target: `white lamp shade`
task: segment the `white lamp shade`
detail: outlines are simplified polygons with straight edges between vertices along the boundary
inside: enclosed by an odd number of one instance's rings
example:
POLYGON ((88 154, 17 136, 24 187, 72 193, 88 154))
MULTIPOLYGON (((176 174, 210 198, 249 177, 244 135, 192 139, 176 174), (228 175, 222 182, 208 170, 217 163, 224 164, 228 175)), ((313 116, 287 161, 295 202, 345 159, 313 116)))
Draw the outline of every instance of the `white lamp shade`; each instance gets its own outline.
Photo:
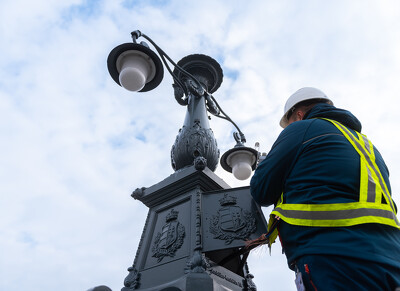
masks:
POLYGON ((119 81, 122 87, 130 91, 139 91, 145 86, 147 82, 154 78, 156 72, 156 68, 154 63, 151 58, 147 55, 139 51, 128 50, 120 55, 117 60, 117 69, 119 72, 119 81))
POLYGON ((243 151, 239 150, 234 152, 230 155, 228 156, 227 161, 228 165, 230 165, 232 169, 232 172, 235 177, 236 178, 240 180, 244 180, 248 179, 251 175, 252 171, 252 165, 254 164, 255 160, 255 156, 251 152, 244 150, 243 151))

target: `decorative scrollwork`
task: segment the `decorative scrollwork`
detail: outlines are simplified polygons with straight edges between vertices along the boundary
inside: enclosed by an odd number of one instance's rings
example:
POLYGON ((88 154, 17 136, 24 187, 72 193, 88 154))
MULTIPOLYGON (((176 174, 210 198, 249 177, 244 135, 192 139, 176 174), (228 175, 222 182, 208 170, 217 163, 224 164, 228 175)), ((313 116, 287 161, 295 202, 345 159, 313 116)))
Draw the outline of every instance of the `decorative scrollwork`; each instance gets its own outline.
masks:
POLYGON ((139 200, 141 199, 139 198, 142 198, 144 194, 144 189, 145 191, 146 187, 141 187, 143 188, 136 188, 131 195, 134 199, 139 200))
POLYGON ((124 285, 125 287, 121 289, 121 291, 125 291, 132 290, 139 288, 140 284, 140 278, 141 274, 136 270, 135 266, 133 266, 128 268, 129 273, 125 279, 124 281, 124 285))
POLYGON ((200 171, 204 170, 207 165, 207 160, 203 157, 196 157, 194 160, 194 165, 196 169, 196 170, 200 171))
POLYGON ((188 99, 185 95, 184 97, 184 92, 182 88, 179 85, 173 84, 174 91, 174 95, 176 100, 179 104, 183 106, 188 105, 188 99))
POLYGON ((183 126, 179 131, 174 144, 171 150, 171 163, 174 170, 178 170, 187 166, 193 165, 196 158, 199 157, 204 157, 206 160, 206 166, 213 171, 215 170, 218 163, 219 155, 219 151, 216 140, 212 131, 210 128, 206 129, 202 128, 199 120, 195 120, 193 125, 190 127, 183 126))
POLYGON ((195 96, 196 96, 200 97, 204 95, 205 92, 203 87, 199 84, 190 79, 187 82, 187 86, 191 92, 195 94, 195 96))
POLYGON ((247 286, 247 290, 250 291, 257 291, 257 288, 253 280, 251 280, 255 277, 250 273, 249 274, 249 270, 247 262, 246 262, 244 266, 245 266, 246 276, 245 275, 247 286))
POLYGON ((192 257, 187 263, 187 265, 185 269, 185 273, 204 273, 206 269, 206 263, 204 255, 202 254, 200 249, 197 250, 196 249, 192 257))

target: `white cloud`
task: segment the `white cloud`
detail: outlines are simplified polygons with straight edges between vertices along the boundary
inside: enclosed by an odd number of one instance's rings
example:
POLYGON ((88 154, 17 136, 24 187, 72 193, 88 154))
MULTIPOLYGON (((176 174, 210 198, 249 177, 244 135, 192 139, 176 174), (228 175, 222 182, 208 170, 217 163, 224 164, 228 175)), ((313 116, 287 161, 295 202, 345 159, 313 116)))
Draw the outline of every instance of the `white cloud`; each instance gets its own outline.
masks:
MULTIPOLYGON (((85 290, 96 285, 105 284, 118 291, 122 287, 127 268, 133 261, 148 208, 128 196, 136 187, 151 186, 171 174, 169 151, 183 122, 186 110, 174 101, 170 77, 166 72, 162 84, 152 92, 135 94, 122 90, 108 75, 106 64, 107 54, 118 44, 130 41, 130 31, 139 29, 153 39, 176 61, 186 55, 196 53, 208 54, 219 61, 225 73, 221 88, 214 94, 220 104, 245 133, 250 147, 259 140, 263 151, 268 151, 280 130, 278 124, 286 98, 298 88, 310 85, 319 87, 332 97, 337 105, 349 109, 359 117, 366 133, 380 149, 390 169, 394 199, 400 204, 400 183, 394 178, 400 175, 398 125, 398 102, 400 64, 399 5, 397 1, 337 1, 333 2, 307 1, 247 1, 245 6, 241 1, 202 1, 188 4, 184 1, 34 1, 0 1, 0 38, 3 44, 0 59, 0 124, 1 143, 0 170, 1 196, 0 247, 3 251, 0 266, 0 290, 85 290)), ((271 257, 261 251, 251 254, 249 264, 259 290, 295 290, 292 273, 287 269, 285 260, 276 244, 271 257)), ((222 153, 234 145, 231 135, 233 127, 226 122, 213 117, 210 122, 222 153)), ((233 186, 247 185, 248 181, 238 182, 219 167, 216 173, 233 186)))

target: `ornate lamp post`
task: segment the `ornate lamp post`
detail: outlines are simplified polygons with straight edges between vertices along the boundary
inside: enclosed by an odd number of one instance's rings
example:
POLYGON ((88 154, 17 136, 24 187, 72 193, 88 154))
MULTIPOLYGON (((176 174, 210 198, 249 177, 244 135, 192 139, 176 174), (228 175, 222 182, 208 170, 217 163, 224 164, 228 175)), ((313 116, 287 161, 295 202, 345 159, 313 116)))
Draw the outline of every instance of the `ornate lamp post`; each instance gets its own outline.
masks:
POLYGON ((218 63, 209 56, 198 54, 185 56, 176 65, 164 51, 147 36, 139 31, 132 32, 133 43, 126 43, 118 46, 110 52, 107 62, 109 73, 116 83, 130 91, 145 92, 153 89, 159 85, 163 77, 163 64, 173 78, 174 97, 179 104, 187 107, 186 117, 171 150, 171 165, 175 172, 164 180, 148 188, 143 187, 134 191, 132 197, 142 202, 150 208, 133 265, 128 269, 129 273, 125 280, 123 290, 176 290, 256 290, 246 262, 248 253, 237 251, 244 246, 244 240, 258 238, 266 230, 266 223, 262 212, 249 195, 249 187, 231 188, 222 180, 213 173, 217 166, 219 158, 219 151, 215 137, 209 125, 207 112, 231 122, 238 131, 233 134, 237 145, 221 157, 221 166, 239 179, 247 179, 256 165, 259 153, 255 150, 244 146, 246 139, 238 127, 221 108, 212 94, 220 87, 223 77, 222 69, 218 63), (149 47, 145 42, 137 43, 138 37, 143 37, 153 45, 160 58, 149 47), (172 71, 168 62, 174 67, 172 71))

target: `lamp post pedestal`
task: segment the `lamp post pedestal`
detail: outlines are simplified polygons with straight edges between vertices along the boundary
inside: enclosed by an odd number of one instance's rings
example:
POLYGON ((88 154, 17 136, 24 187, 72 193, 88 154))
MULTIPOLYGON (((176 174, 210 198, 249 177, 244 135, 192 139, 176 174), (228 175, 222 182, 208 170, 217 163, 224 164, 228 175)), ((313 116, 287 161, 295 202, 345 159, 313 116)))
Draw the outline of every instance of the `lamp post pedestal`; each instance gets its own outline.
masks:
POLYGON ((267 226, 263 215, 260 209, 253 200, 249 192, 249 187, 231 188, 221 179, 209 169, 199 170, 192 166, 176 172, 164 180, 148 188, 137 189, 131 194, 134 198, 139 200, 149 207, 149 211, 133 265, 128 269, 129 273, 125 280, 122 291, 135 290, 163 290, 168 291, 188 290, 192 291, 225 290, 256 290, 247 269, 246 258, 240 255, 232 257, 232 253, 244 246, 245 239, 255 239, 265 232, 267 226), (233 258, 226 260, 229 256, 233 258))

